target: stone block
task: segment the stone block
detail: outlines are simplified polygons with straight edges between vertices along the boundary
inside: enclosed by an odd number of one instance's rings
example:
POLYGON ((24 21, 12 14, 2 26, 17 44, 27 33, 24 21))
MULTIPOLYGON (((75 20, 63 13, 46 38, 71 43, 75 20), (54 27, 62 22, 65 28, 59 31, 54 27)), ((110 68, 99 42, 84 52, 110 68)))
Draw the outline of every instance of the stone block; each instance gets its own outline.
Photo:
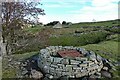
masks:
POLYGON ((40 52, 42 54, 46 53, 47 52, 49 51, 46 49, 41 49, 40 52))
POLYGON ((88 59, 84 57, 79 58, 82 60, 80 61, 87 61, 88 59))
POLYGON ((87 73, 89 71, 87 69, 83 69, 79 71, 82 73, 87 73))
POLYGON ((75 78, 75 75, 70 75, 70 78, 75 78))
POLYGON ((77 50, 77 47, 74 47, 71 49, 76 50, 77 50))
POLYGON ((31 72, 32 78, 36 79, 40 79, 44 76, 43 75, 41 72, 35 70, 31 70, 31 72))
POLYGON ((53 62, 53 57, 50 57, 45 60, 48 60, 49 62, 53 62))
POLYGON ((62 72, 60 71, 56 73, 56 76, 61 77, 62 76, 62 72))
POLYGON ((65 46, 64 49, 72 49, 74 47, 72 46, 65 46))
POLYGON ((61 62, 63 64, 67 64, 65 65, 69 64, 69 59, 62 59, 61 62))
POLYGON ((90 63, 94 61, 92 61, 83 61, 86 63, 90 63))
POLYGON ((83 63, 78 66, 82 67, 86 67, 87 65, 87 63, 83 63))
POLYGON ((83 52, 82 53, 82 54, 86 54, 88 52, 83 48, 79 48, 79 51, 83 52))
POLYGON ((73 65, 73 70, 80 70, 82 68, 77 66, 78 65, 73 65))
POLYGON ((67 75, 72 74, 66 71, 63 71, 62 74, 62 76, 69 76, 67 75))
POLYGON ((91 71, 97 69, 96 66, 92 66, 87 69, 91 71))
POLYGON ((46 73, 50 73, 50 67, 46 65, 43 67, 44 72, 46 73))
POLYGON ((81 61, 81 57, 75 57, 76 60, 81 61))
POLYGON ((58 66, 58 68, 62 68, 63 70, 64 65, 62 64, 57 64, 58 66))
POLYGON ((108 67, 102 67, 104 68, 102 69, 107 71, 108 69, 108 67))
POLYGON ((64 72, 68 71, 65 66, 64 68, 63 66, 63 71, 66 71, 64 72))
POLYGON ((81 63, 81 61, 71 60, 70 59, 70 64, 75 65, 76 65, 80 63, 81 63))
POLYGON ((93 59, 91 60, 96 59, 96 56, 94 52, 92 51, 90 51, 90 59, 93 59))
POLYGON ((59 68, 58 68, 57 67, 56 72, 62 72, 64 70, 59 68))
POLYGON ((44 80, 47 80, 55 78, 54 77, 54 76, 50 74, 46 74, 44 80))
POLYGON ((88 75, 91 75, 96 73, 97 71, 94 70, 94 71, 89 72, 88 75))
POLYGON ((67 72, 68 77, 69 76, 72 75, 72 72, 68 71, 70 72, 67 72))
POLYGON ((62 63, 60 62, 64 59, 62 58, 54 58, 54 62, 57 63, 62 63))
POLYGON ((55 68, 50 67, 50 73, 53 74, 55 73, 55 68))
POLYGON ((58 46, 59 50, 62 50, 63 47, 62 46, 58 46))
POLYGON ((99 55, 97 55, 96 58, 98 61, 102 61, 102 57, 99 55))
POLYGON ((54 68, 58 68, 58 66, 53 64, 51 64, 50 67, 54 68))
POLYGON ((77 78, 82 77, 82 73, 79 73, 74 76, 77 78))
POLYGON ((88 71, 92 71, 93 69, 93 67, 88 67, 87 69, 88 71))
POLYGON ((101 70, 101 68, 98 68, 97 71, 100 72, 101 70))
POLYGON ((92 62, 89 62, 88 65, 90 66, 96 63, 92 62))

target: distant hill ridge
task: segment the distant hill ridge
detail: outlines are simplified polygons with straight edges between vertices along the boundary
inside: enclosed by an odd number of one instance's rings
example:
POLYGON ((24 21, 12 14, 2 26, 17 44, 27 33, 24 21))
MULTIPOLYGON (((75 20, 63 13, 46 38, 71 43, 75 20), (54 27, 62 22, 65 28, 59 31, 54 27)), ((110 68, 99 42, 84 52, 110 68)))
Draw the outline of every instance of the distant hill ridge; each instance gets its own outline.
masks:
POLYGON ((120 21, 120 19, 114 19, 116 20, 111 20, 101 21, 89 22, 81 22, 75 23, 73 24, 84 23, 97 23, 108 22, 120 21))
POLYGON ((103 21, 93 22, 85 22, 73 23, 74 24, 70 26, 73 27, 89 27, 87 26, 92 27, 96 26, 99 27, 97 26, 108 27, 116 27, 120 26, 119 23, 120 19, 116 19, 114 20, 103 21))

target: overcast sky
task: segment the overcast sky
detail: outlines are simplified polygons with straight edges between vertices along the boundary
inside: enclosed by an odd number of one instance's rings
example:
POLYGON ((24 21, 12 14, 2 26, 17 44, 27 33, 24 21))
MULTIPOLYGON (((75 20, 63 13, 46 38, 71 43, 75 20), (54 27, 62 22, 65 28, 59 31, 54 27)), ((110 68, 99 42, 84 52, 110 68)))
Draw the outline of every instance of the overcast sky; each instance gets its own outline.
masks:
POLYGON ((119 0, 43 0, 40 2, 44 5, 40 6, 38 6, 44 9, 46 14, 45 16, 39 16, 40 20, 39 21, 44 23, 45 24, 52 21, 60 21, 60 22, 64 21, 76 23, 81 22, 91 22, 94 18, 96 21, 100 21, 111 20, 118 19, 118 4, 119 0))

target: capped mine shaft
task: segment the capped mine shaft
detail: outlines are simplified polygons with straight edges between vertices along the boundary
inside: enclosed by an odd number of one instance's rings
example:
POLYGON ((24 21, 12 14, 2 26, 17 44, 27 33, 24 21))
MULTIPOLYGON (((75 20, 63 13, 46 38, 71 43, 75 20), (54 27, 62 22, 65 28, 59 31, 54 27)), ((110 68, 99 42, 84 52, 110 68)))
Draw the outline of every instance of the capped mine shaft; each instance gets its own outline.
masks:
POLYGON ((92 51, 88 51, 83 48, 70 46, 64 46, 66 47, 60 46, 48 46, 50 47, 46 47, 46 49, 41 49, 40 52, 39 56, 38 63, 39 68, 43 71, 48 78, 58 78, 64 76, 71 78, 77 78, 85 76, 89 76, 98 72, 100 72, 103 66, 103 63, 101 59, 101 56, 100 56, 96 54, 92 51))

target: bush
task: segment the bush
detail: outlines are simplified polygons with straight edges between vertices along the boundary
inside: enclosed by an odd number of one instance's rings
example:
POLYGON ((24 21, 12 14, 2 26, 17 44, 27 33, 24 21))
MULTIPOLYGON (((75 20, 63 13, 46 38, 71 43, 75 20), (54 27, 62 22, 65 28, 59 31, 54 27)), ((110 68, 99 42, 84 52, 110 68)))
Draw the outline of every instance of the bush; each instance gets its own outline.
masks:
POLYGON ((63 35, 65 36, 55 37, 51 37, 50 40, 50 45, 55 45, 53 46, 57 45, 55 46, 59 45, 66 46, 80 46, 88 44, 100 43, 98 42, 105 40, 108 34, 109 33, 103 32, 90 32, 92 33, 82 34, 79 36, 75 36, 72 35, 70 36, 71 35, 67 36, 63 35))
POLYGON ((116 28, 118 27, 114 28, 107 28, 104 30, 114 33, 120 33, 120 28, 116 28))
POLYGON ((120 32, 119 28, 113 28, 109 30, 111 31, 110 32, 116 33, 120 33, 120 32))

